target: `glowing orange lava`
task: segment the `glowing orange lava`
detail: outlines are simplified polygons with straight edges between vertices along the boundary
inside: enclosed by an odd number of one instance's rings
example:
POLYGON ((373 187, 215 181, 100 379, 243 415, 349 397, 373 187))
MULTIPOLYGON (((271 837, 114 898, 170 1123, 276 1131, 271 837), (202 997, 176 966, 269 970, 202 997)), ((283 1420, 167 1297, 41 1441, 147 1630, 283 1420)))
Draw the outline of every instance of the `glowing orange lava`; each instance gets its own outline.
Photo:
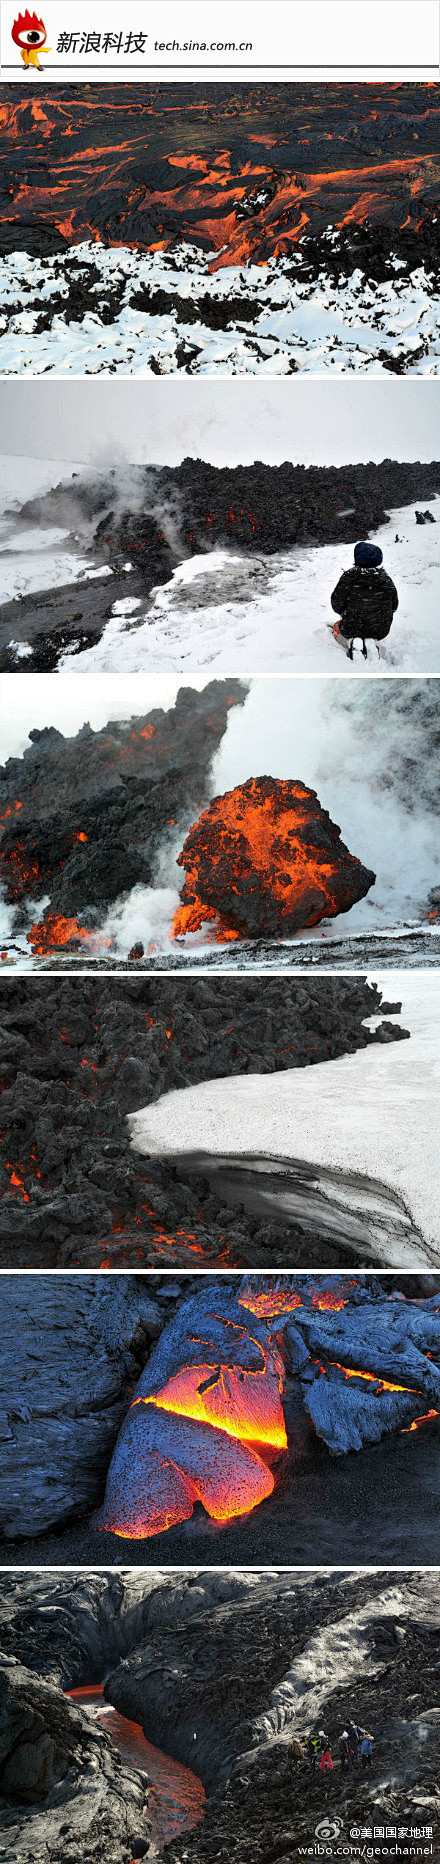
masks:
POLYGON ((269 1369, 267 1358, 263 1354, 260 1373, 205 1363, 184 1368, 171 1377, 163 1389, 153 1397, 134 1400, 135 1405, 140 1403, 153 1404, 156 1408, 212 1425, 221 1430, 228 1436, 246 1442, 256 1442, 280 1451, 287 1447, 287 1437, 281 1401, 282 1367, 269 1369))
POLYGON ((403 1429, 400 1434, 410 1434, 418 1430, 421 1425, 439 1416, 439 1412, 435 1409, 430 1409, 427 1414, 422 1415, 413 1421, 410 1427, 403 1429))
POLYGON ((34 954, 45 956, 57 949, 86 944, 91 954, 101 951, 103 947, 110 948, 112 942, 100 934, 95 934, 80 926, 76 920, 48 911, 44 920, 33 925, 26 936, 34 954))
POLYGON ((375 877, 344 847, 339 831, 312 791, 296 780, 253 778, 213 801, 188 835, 177 863, 187 869, 180 904, 173 921, 172 937, 199 930, 209 918, 215 921, 216 938, 221 942, 227 937, 286 936, 347 910, 368 891, 375 877))
MULTIPOLYGON (((378 1395, 383 1392, 387 1391, 396 1392, 406 1392, 417 1396, 421 1395, 418 1388, 410 1388, 405 1385, 394 1383, 381 1379, 380 1375, 367 1372, 363 1370, 348 1368, 338 1362, 329 1361, 328 1365, 343 1372, 346 1379, 348 1380, 352 1378, 361 1379, 376 1385, 378 1395)), ((328 1369, 320 1367, 321 1372, 328 1369)))

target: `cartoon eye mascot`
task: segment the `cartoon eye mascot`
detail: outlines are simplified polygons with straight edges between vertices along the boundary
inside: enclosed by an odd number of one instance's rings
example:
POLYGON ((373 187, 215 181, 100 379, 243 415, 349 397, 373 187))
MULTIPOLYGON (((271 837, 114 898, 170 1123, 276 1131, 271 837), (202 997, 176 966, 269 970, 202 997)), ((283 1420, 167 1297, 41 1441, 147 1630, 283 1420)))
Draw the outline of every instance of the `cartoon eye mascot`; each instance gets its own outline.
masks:
POLYGON ((46 53, 52 49, 45 45, 46 35, 46 29, 42 20, 37 17, 36 13, 31 14, 27 9, 24 15, 19 14, 12 28, 12 39, 19 48, 25 69, 32 65, 39 70, 43 69, 39 62, 39 53, 43 48, 46 53))

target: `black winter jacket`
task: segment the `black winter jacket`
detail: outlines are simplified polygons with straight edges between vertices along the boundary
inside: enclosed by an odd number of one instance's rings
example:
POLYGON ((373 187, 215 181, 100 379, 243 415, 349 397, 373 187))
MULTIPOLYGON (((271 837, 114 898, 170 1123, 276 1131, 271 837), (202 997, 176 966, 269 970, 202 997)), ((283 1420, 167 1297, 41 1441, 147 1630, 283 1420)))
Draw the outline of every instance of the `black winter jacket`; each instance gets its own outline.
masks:
POLYGON ((341 632, 348 638, 360 637, 381 640, 388 635, 398 603, 397 591, 392 580, 383 568, 359 568, 355 566, 341 576, 331 596, 331 604, 334 611, 341 619, 341 632))

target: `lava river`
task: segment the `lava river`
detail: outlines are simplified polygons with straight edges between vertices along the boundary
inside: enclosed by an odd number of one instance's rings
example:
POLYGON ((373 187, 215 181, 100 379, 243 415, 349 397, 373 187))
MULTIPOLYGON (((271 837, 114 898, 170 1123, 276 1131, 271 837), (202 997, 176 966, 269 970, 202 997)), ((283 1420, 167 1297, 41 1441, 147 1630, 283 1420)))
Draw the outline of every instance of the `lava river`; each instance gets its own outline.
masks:
POLYGON ((104 1699, 103 1684, 89 1684, 65 1692, 97 1720, 111 1736, 125 1764, 147 1772, 150 1783, 148 1794, 148 1818, 151 1823, 151 1843, 153 1855, 160 1855, 164 1848, 183 1830, 190 1830, 202 1816, 205 1796, 200 1779, 189 1769, 155 1746, 146 1738, 140 1725, 124 1717, 104 1699))

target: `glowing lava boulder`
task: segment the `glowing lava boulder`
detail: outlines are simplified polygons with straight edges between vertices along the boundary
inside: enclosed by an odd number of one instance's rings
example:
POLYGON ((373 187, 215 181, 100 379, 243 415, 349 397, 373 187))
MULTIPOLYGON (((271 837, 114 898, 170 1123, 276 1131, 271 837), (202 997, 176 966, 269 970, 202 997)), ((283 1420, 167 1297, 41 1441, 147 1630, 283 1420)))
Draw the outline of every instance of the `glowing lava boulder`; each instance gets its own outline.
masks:
POLYGON ((349 910, 373 886, 376 875, 351 854, 342 841, 340 831, 320 803, 316 793, 298 781, 263 777, 246 782, 215 800, 189 832, 177 862, 187 870, 180 904, 172 928, 175 937, 197 930, 209 919, 215 919, 218 937, 285 937, 349 910))

